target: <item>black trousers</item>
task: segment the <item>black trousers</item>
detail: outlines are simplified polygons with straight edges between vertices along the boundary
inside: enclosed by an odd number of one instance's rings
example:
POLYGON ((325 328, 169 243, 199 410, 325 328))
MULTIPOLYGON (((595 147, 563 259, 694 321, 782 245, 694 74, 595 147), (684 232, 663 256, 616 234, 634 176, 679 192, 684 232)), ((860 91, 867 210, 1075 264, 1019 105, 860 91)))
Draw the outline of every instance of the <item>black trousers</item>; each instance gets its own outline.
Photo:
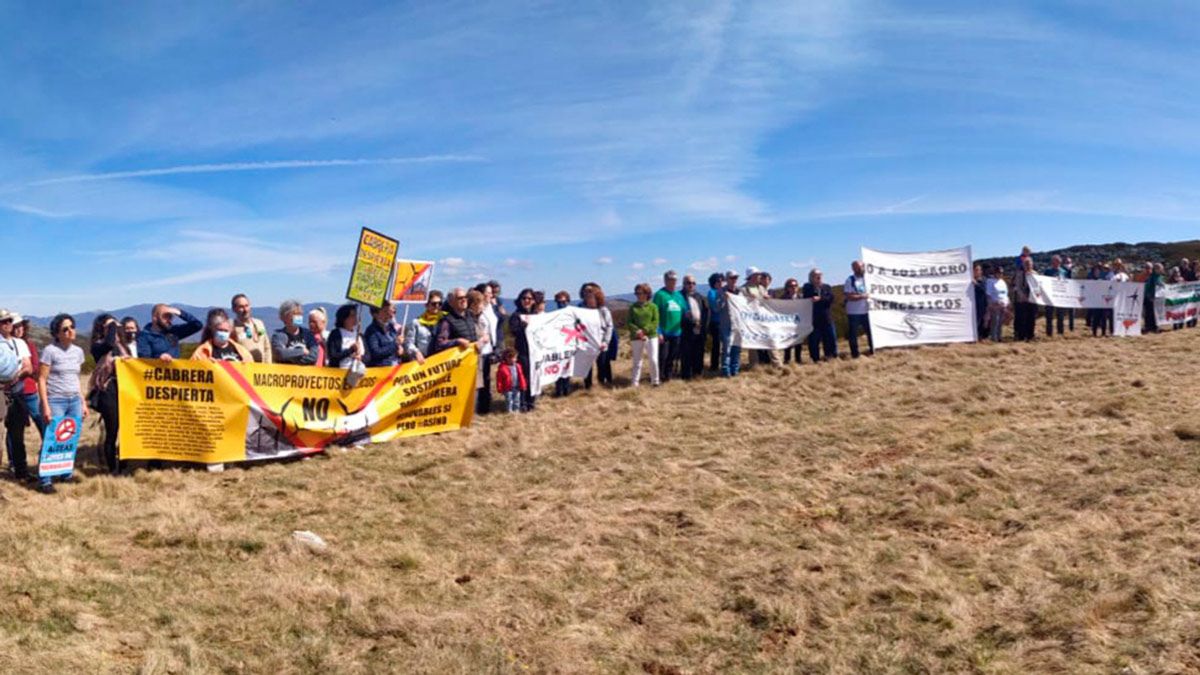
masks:
MULTIPOLYGON (((13 394, 8 396, 8 408, 5 416, 4 423, 8 437, 6 441, 10 466, 16 478, 25 478, 28 474, 28 466, 26 456, 26 448, 24 438, 30 412, 22 396, 13 394)), ((0 396, 7 395, 0 392, 0 396)))
POLYGON ((1159 332, 1157 321, 1157 316, 1155 308, 1155 304, 1153 299, 1145 298, 1143 306, 1143 332, 1154 333, 1159 332))
POLYGON ((102 453, 106 469, 112 474, 118 474, 120 469, 117 443, 119 435, 119 418, 117 384, 115 376, 107 387, 101 394, 99 412, 104 424, 104 435, 102 453))
POLYGON ((718 371, 720 367, 721 355, 720 343, 721 339, 719 323, 715 321, 711 321, 707 331, 710 339, 710 371, 718 371))
POLYGON ((607 350, 598 354, 594 367, 587 374, 584 379, 585 388, 591 389, 593 381, 593 373, 595 372, 601 385, 612 386, 612 365, 607 350))
POLYGON ((518 353, 518 360, 526 376, 526 387, 521 389, 521 407, 522 411, 527 412, 533 410, 535 406, 535 399, 532 395, 530 388, 532 381, 532 373, 530 369, 530 361, 528 352, 518 353))
MULTIPOLYGON (((1052 321, 1056 320, 1057 324, 1057 333, 1060 335, 1064 334, 1064 324, 1071 310, 1063 308, 1049 307, 1045 307, 1046 329, 1047 336, 1054 336, 1052 321)), ((1072 329, 1073 331, 1073 316, 1071 320, 1072 329)))
POLYGON ((783 362, 787 364, 791 363, 794 355, 794 361, 798 366, 801 362, 806 342, 802 342, 784 350, 783 351, 783 362))
POLYGON ((491 384, 491 365, 489 361, 491 355, 480 355, 479 358, 485 362, 481 365, 482 373, 482 387, 477 390, 475 413, 479 415, 484 415, 489 413, 492 405, 491 384))
POLYGON ((1035 330, 1037 315, 1037 305, 1029 302, 1020 302, 1015 304, 1014 331, 1016 340, 1021 341, 1032 341, 1035 336, 1035 330))
POLYGON ((686 330, 682 336, 681 377, 686 380, 700 376, 703 371, 703 366, 705 342, 705 337, 704 333, 698 334, 691 330, 686 330))
POLYGON ((681 336, 665 336, 660 336, 659 354, 660 362, 660 378, 662 382, 669 381, 674 371, 675 362, 679 360, 681 349, 681 336))

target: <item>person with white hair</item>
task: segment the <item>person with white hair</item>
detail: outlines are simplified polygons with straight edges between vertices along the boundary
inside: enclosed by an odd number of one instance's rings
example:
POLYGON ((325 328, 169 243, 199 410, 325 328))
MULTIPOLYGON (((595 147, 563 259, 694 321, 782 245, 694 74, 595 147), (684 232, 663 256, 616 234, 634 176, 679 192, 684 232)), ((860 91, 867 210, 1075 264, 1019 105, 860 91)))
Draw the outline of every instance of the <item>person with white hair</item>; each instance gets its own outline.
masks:
POLYGON ((677 288, 678 276, 675 270, 668 270, 663 276, 664 286, 653 295, 653 304, 657 307, 659 324, 658 333, 659 341, 658 348, 659 352, 658 365, 660 372, 660 381, 665 382, 671 379, 676 363, 680 360, 684 317, 688 304, 684 296, 677 288))
POLYGON ((825 360, 837 358, 837 334, 832 315, 833 293, 831 287, 823 282, 823 272, 815 267, 809 274, 809 280, 802 289, 802 298, 813 299, 813 313, 812 317, 813 331, 808 338, 810 360, 815 364, 822 362, 821 353, 823 349, 825 360))
POLYGON ((286 300, 280 305, 278 316, 284 326, 272 334, 271 347, 275 363, 280 364, 307 365, 317 365, 321 350, 311 331, 305 327, 305 316, 301 303, 296 300, 286 300))

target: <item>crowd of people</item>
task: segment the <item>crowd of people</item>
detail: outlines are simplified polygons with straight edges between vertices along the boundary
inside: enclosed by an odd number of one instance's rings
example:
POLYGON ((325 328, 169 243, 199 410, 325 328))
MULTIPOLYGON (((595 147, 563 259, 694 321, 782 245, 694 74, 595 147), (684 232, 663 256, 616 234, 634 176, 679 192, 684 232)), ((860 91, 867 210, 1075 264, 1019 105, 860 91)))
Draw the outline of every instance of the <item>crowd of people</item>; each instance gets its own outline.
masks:
MULTIPOLYGON (((191 359, 336 367, 347 370, 348 377, 369 368, 417 362, 447 349, 476 348, 480 354, 475 413, 491 413, 493 383, 508 412, 532 412, 539 394, 530 389, 530 350, 526 330, 529 317, 547 311, 546 293, 525 287, 517 295, 513 313, 500 302, 501 284, 494 280, 468 288, 429 292, 423 311, 409 321, 397 322, 396 306, 388 303, 370 310, 370 324, 361 328, 358 304, 338 306, 331 329, 324 308, 305 309, 299 301, 287 300, 278 307, 279 329, 270 332, 254 312, 246 294, 234 295, 228 308, 211 309, 203 320, 167 304, 156 304, 146 327, 131 317, 97 316, 91 326, 90 351, 96 365, 84 390, 80 377, 86 356, 77 343, 75 318, 61 313, 50 322, 50 343, 39 349, 30 338, 26 318, 0 309, 0 356, 15 359, 16 371, 3 387, 5 442, 12 474, 21 481, 29 477, 24 440, 30 422, 41 436, 52 417, 99 415, 103 421, 102 459, 108 472, 119 473, 116 361, 125 357, 170 361, 181 357, 181 342, 201 333, 191 359)), ((744 366, 800 364, 805 346, 813 364, 839 357, 839 340, 833 314, 835 295, 820 269, 810 270, 805 284, 792 277, 774 290, 770 273, 750 266, 742 278, 734 269, 711 274, 703 291, 694 276, 665 272, 661 289, 638 283, 625 325, 632 352, 631 386, 638 387, 646 377, 654 387, 677 377, 686 381, 709 373, 736 378, 744 366), (812 331, 805 344, 782 350, 753 350, 747 355, 733 337, 730 296, 813 300, 812 331)), ((1028 276, 1036 272, 1028 247, 1016 259, 1011 277, 1002 266, 975 266, 973 290, 980 338, 1001 341, 1009 323, 1015 340, 1034 340, 1039 309, 1029 291, 1028 276)), ((1161 263, 1148 263, 1133 277, 1120 259, 1090 265, 1086 279, 1144 282, 1145 332, 1159 331, 1154 303, 1163 284, 1197 280, 1200 264, 1186 260, 1167 271, 1161 263)), ((874 350, 869 319, 869 293, 861 261, 855 261, 842 287, 851 359, 874 350)), ((602 286, 589 281, 579 288, 578 306, 598 310, 601 318, 600 353, 593 368, 600 386, 614 386, 612 363, 617 358, 620 336, 602 286)), ((1075 330, 1076 311, 1046 306, 1044 314, 1046 335, 1075 330)), ((1094 336, 1112 334, 1113 310, 1095 309, 1086 311, 1085 323, 1094 336)), ((1042 276, 1076 278, 1073 261, 1054 256, 1042 276)), ((568 396, 573 388, 569 376, 555 381, 554 396, 568 396)), ((570 306, 572 297, 566 290, 554 294, 552 311, 570 306)), ((54 492, 50 478, 38 477, 40 490, 54 492)), ((580 386, 593 387, 593 372, 589 371, 580 386)))

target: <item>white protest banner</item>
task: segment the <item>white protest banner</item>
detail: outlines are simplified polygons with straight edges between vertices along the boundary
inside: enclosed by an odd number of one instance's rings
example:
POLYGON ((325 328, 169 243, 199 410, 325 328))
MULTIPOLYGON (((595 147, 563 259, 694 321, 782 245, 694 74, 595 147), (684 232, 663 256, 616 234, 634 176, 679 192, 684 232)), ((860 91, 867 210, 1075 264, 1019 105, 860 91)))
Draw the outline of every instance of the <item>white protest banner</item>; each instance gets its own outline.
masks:
POLYGON ((1113 303, 1113 335, 1124 337, 1140 336, 1142 332, 1143 284, 1131 282, 1119 282, 1114 284, 1116 297, 1113 303))
POLYGON ((869 318, 875 348, 976 341, 977 330, 972 287, 972 261, 970 246, 943 251, 912 253, 892 253, 863 248, 862 257, 865 267, 865 280, 868 288, 869 318))
POLYGON ((528 316, 526 332, 530 355, 530 371, 528 375, 531 393, 536 396, 544 387, 563 376, 583 377, 591 369, 600 350, 599 338, 602 334, 600 313, 596 310, 574 307, 569 307, 545 313, 528 316))
POLYGON ((1031 298, 1035 304, 1070 309, 1106 309, 1113 308, 1118 291, 1119 282, 1099 280, 1085 280, 1065 279, 1035 274, 1027 277, 1031 298))
POLYGON ((746 349, 763 349, 772 350, 789 348, 804 341, 812 331, 813 300, 809 299, 782 300, 778 299, 750 299, 742 295, 729 294, 729 300, 733 344, 739 344, 746 349))
POLYGON ((1195 319, 1200 315, 1200 282, 1188 282, 1180 284, 1169 284, 1159 289, 1157 306, 1160 329, 1162 324, 1183 322, 1195 319))

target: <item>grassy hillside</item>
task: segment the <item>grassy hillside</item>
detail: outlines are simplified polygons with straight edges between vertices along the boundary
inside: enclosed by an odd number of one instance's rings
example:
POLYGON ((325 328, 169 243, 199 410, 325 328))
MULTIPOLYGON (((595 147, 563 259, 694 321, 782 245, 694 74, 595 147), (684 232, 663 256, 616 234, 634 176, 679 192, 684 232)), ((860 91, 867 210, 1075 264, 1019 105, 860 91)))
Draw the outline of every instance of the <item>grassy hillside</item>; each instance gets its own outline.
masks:
MULTIPOLYGON (((1182 258, 1193 260, 1200 258, 1200 239, 1170 243, 1144 242, 1132 244, 1122 242, 1094 245, 1081 245, 1055 250, 1034 253, 1035 268, 1042 269, 1049 266, 1052 255, 1070 256, 1075 264, 1075 275, 1081 278, 1085 276, 1090 265, 1096 262, 1110 262, 1117 258, 1123 259, 1126 263, 1141 266, 1147 261, 1164 263, 1168 268, 1179 263, 1182 258)), ((1000 264, 1010 271, 1015 267, 1015 259, 1020 251, 1019 246, 1008 256, 981 259, 975 262, 989 266, 1000 264)))
POLYGON ((576 394, 565 400, 545 400, 535 415, 491 417, 463 432, 220 474, 165 469, 128 478, 84 477, 52 498, 0 483, 0 671, 9 672, 722 672, 1196 672, 1196 607, 1200 605, 1200 494, 1195 390, 1178 388, 1179 358, 1195 354, 1196 330, 1122 341, 1067 338, 1027 345, 971 345, 886 352, 861 361, 752 372, 739 379, 576 394), (292 530, 313 530, 329 542, 319 555, 291 542, 292 530))

